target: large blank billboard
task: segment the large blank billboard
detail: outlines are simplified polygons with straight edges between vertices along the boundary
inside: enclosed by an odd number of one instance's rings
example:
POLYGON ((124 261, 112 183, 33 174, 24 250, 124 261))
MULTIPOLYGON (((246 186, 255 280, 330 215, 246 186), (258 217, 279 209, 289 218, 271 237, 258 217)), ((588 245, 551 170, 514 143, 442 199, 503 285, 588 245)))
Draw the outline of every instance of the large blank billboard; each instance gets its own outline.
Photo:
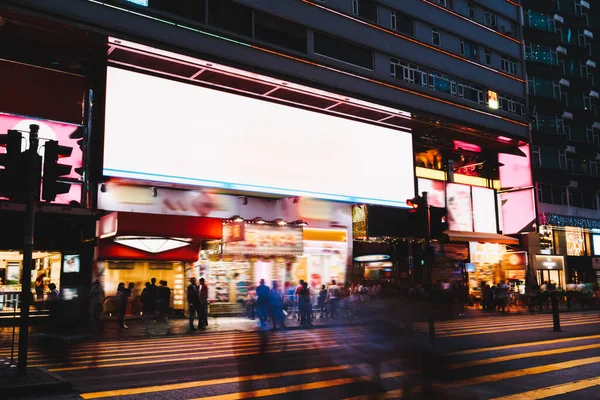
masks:
POLYGON ((414 172, 411 134, 395 130, 229 93, 109 67, 107 77, 104 165, 104 174, 108 176, 263 193, 312 197, 341 201, 398 206, 406 206, 406 199, 414 197, 414 172))

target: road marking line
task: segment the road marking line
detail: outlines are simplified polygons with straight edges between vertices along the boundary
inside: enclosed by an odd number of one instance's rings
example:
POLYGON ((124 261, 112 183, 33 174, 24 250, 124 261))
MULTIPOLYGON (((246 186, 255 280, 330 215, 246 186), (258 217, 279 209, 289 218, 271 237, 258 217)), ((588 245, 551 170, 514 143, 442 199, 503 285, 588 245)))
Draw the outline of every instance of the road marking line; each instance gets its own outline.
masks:
POLYGON ((550 355, 567 353, 592 349, 600 348, 600 344, 591 344, 589 345, 585 345, 547 350, 533 352, 512 354, 510 355, 477 360, 473 360, 451 364, 448 369, 456 369, 469 367, 473 366, 490 364, 495 363, 519 359, 525 358, 540 357, 550 355))
MULTIPOLYGON (((216 358, 221 358, 236 357, 250 355, 257 355, 261 353, 257 351, 250 351, 248 352, 243 352, 228 354, 223 354, 206 356, 186 357, 178 359, 160 360, 143 361, 123 363, 104 364, 83 366, 50 368, 47 370, 50 372, 73 371, 104 368, 129 366, 154 364, 177 361, 181 362, 205 360, 216 358)), ((265 353, 276 353, 287 352, 287 350, 272 350, 265 353)), ((334 345, 326 347, 321 347, 330 349, 331 348, 340 347, 340 345, 334 345)), ((307 347, 310 349, 317 348, 315 347, 307 347)))
POLYGON ((594 378, 586 379, 568 383, 548 387, 529 391, 507 396, 495 398, 491 400, 526 400, 543 399, 548 397, 561 395, 581 390, 600 385, 600 377, 596 377, 594 378))
MULTIPOLYGON (((309 348, 328 348, 330 344, 340 345, 336 341, 332 340, 327 342, 322 342, 318 345, 310 342, 298 344, 294 343, 286 346, 286 350, 295 350, 309 348), (319 346, 324 345, 326 346, 319 346)), ((240 351, 254 350, 259 347, 255 345, 255 349, 249 348, 227 348, 213 351, 211 347, 211 354, 231 354, 235 355, 240 351)), ((95 363, 135 360, 139 359, 139 355, 135 357, 124 357, 108 358, 92 360, 95 363)), ((85 364, 91 362, 87 360, 82 361, 59 363, 37 364, 31 366, 38 367, 43 367, 68 364, 72 366, 85 364)), ((168 354, 155 354, 144 356, 144 359, 155 359, 160 358, 164 359, 168 357, 168 354)), ((169 361, 174 361, 178 358, 173 359, 169 357, 169 361)), ((174 356, 178 356, 182 354, 175 353, 174 356)))
MULTIPOLYGON (((262 389, 254 391, 233 393, 199 398, 193 400, 233 400, 260 397, 271 396, 302 391, 321 389, 344 385, 354 383, 368 381, 372 380, 372 376, 358 376, 360 377, 341 378, 330 380, 313 382, 295 385, 262 389)), ((388 372, 390 373, 381 374, 381 378, 384 379, 405 375, 406 372, 400 371, 388 372)))
POLYGON ((469 386, 485 383, 490 383, 508 379, 551 372, 569 368, 598 363, 600 362, 600 357, 590 357, 592 358, 579 359, 552 364, 509 371, 505 372, 465 379, 446 384, 437 385, 442 388, 451 388, 469 386))
POLYGON ((555 339, 535 342, 525 343, 520 343, 509 345, 498 346, 465 350, 448 353, 444 354, 448 356, 461 355, 472 354, 491 351, 510 349, 517 348, 538 346, 552 344, 562 343, 566 342, 583 340, 600 339, 600 335, 592 335, 589 336, 555 339))
MULTIPOLYGON (((438 336, 440 337, 455 337, 476 335, 483 334, 498 333, 519 331, 528 330, 532 330, 550 328, 554 326, 551 324, 545 326, 523 327, 507 329, 506 328, 502 329, 491 330, 485 331, 480 331, 464 332, 452 334, 444 334, 438 336)), ((575 323, 561 323, 561 327, 570 326, 575 326, 593 324, 600 324, 600 319, 598 321, 575 323)))
MULTIPOLYGON (((450 327, 446 327, 440 324, 436 324, 436 332, 446 332, 471 331, 495 329, 498 328, 506 329, 512 322, 504 321, 506 322, 495 324, 485 324, 485 326, 481 326, 481 324, 471 325, 463 325, 450 327)), ((529 326, 546 325, 553 322, 552 318, 548 318, 538 321, 519 321, 519 325, 524 326, 529 326)), ((576 323, 590 321, 600 321, 600 319, 596 317, 592 318, 577 318, 569 319, 561 318, 561 322, 566 323, 576 323)), ((424 327, 417 330, 424 332, 428 331, 428 327, 424 327)))
MULTIPOLYGON (((398 398, 404 398, 404 393, 403 389, 399 389, 377 394, 370 394, 357 396, 344 399, 345 400, 373 400, 375 399, 380 400, 398 398)), ((410 394, 420 392, 420 387, 413 387, 410 394)))
MULTIPOLYGON (((523 316, 513 318, 505 317, 491 320, 489 319, 481 319, 477 320, 467 319, 460 319, 449 321, 438 321, 438 324, 442 327, 447 328, 451 328, 469 326, 496 325, 505 325, 508 323, 521 323, 532 322, 530 323, 542 322, 548 320, 552 320, 552 315, 534 316, 523 316)), ((597 315, 593 314, 585 315, 569 315, 561 314, 561 319, 568 320, 576 320, 597 318, 597 315)), ((427 323, 420 322, 415 324, 417 328, 427 329, 427 323)))
MULTIPOLYGON (((69 352, 68 363, 79 362, 83 362, 90 359, 98 360, 104 357, 117 356, 127 356, 147 354, 149 348, 156 349, 156 346, 138 346, 135 351, 129 350, 116 349, 104 351, 100 350, 96 351, 69 352)), ((204 346, 213 350, 220 349, 239 349, 258 346, 260 343, 259 337, 251 341, 223 341, 216 345, 212 345, 202 342, 204 346)), ((165 346, 165 350, 153 351, 153 355, 160 354, 167 355, 189 349, 198 349, 198 341, 190 344, 178 344, 165 346)), ((328 343, 337 339, 328 338, 328 340, 311 338, 308 338, 292 340, 293 345, 313 343, 319 344, 324 343, 328 343)), ((46 354, 42 354, 30 356, 30 361, 39 363, 52 359, 46 354)), ((287 345, 291 341, 286 338, 279 338, 275 340, 269 340, 269 345, 287 345)), ((343 338, 360 339, 361 335, 357 334, 351 334, 343 338)), ((57 363, 50 363, 51 366, 57 363)), ((123 357, 118 358, 123 359, 123 357)))
POLYGON ((84 393, 79 396, 85 399, 94 399, 98 398, 111 397, 135 395, 150 393, 187 389, 205 386, 225 384, 255 380, 270 379, 289 376, 302 375, 345 370, 362 367, 362 363, 358 365, 345 365, 289 371, 277 373, 272 373, 256 375, 251 375, 236 377, 215 379, 200 381, 186 382, 174 384, 149 386, 137 388, 113 390, 98 392, 84 393))

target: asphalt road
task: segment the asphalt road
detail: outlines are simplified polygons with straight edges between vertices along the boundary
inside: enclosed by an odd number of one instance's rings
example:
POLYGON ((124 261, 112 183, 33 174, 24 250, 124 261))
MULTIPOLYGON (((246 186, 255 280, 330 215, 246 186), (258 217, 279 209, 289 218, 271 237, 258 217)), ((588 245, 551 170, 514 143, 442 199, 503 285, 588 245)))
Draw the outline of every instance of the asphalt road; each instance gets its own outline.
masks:
POLYGON ((239 399, 256 397, 272 399, 362 399, 395 398, 460 399, 600 399, 600 317, 597 311, 561 314, 562 332, 552 332, 552 315, 499 315, 472 317, 437 323, 435 347, 428 346, 426 324, 415 324, 413 333, 401 331, 397 325, 387 328, 370 320, 351 326, 269 332, 265 351, 261 352, 261 336, 257 330, 215 330, 149 337, 135 334, 135 327, 121 336, 111 335, 97 341, 71 344, 68 349, 41 343, 30 350, 30 365, 42 367, 70 381, 82 398, 137 399, 239 399))

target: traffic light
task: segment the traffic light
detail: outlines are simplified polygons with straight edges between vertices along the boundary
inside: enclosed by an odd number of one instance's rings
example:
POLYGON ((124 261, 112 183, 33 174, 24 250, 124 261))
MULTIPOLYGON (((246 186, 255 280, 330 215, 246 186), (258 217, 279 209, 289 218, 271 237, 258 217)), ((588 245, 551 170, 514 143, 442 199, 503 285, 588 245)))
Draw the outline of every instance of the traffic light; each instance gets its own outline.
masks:
POLYGON ((4 167, 0 171, 0 196, 11 198, 17 194, 25 192, 27 183, 26 176, 27 171, 20 168, 22 159, 21 146, 22 136, 20 132, 13 130, 8 130, 7 134, 0 135, 0 147, 6 148, 5 153, 0 154, 0 167, 4 167))
POLYGON ((415 213, 421 210, 424 206, 423 202, 423 198, 419 196, 416 197, 411 199, 406 200, 407 205, 413 208, 408 212, 415 213))
POLYGON ((43 178, 42 199, 47 202, 53 202, 57 195, 69 192, 71 184, 63 180, 71 173, 71 166, 67 165, 59 164, 58 159, 71 156, 72 148, 70 147, 59 145, 57 141, 51 140, 45 143, 45 150, 43 174, 43 178))

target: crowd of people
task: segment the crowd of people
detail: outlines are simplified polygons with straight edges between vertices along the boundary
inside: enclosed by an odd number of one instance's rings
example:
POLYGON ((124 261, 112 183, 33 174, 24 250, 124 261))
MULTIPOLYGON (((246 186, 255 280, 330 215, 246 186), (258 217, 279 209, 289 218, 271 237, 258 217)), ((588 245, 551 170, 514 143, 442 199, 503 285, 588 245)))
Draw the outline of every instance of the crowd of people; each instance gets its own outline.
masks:
POLYGON ((247 315, 251 319, 259 318, 262 326, 266 326, 267 320, 271 320, 274 330, 278 327, 283 327, 287 318, 296 318, 302 326, 311 326, 315 318, 325 319, 352 318, 358 315, 361 311, 363 303, 372 300, 377 300, 381 294, 382 286, 377 282, 355 282, 346 287, 340 285, 334 280, 328 285, 323 285, 319 288, 311 289, 303 279, 296 288, 292 287, 285 293, 282 292, 277 282, 273 282, 272 287, 268 287, 263 279, 257 287, 250 290, 246 300, 247 315))

